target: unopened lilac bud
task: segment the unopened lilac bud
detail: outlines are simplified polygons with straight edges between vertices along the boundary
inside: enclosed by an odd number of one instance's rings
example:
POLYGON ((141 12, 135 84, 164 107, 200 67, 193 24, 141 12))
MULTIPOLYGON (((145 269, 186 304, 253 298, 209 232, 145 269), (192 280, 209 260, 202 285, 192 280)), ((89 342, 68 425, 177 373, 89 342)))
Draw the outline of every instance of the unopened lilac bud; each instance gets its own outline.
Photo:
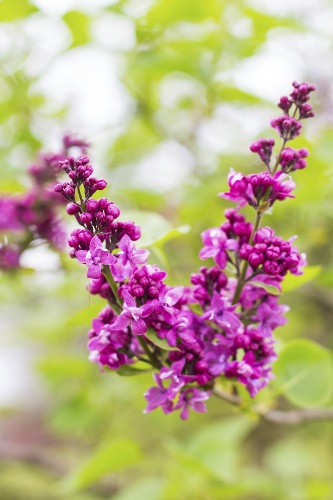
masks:
POLYGON ((266 255, 269 260, 275 260, 279 258, 281 252, 279 247, 271 245, 272 246, 269 246, 267 250, 266 255))
POLYGON ((208 363, 204 360, 199 360, 195 365, 195 371, 198 373, 205 373, 208 369, 208 363))
POLYGON ((98 179, 95 185, 95 189, 98 190, 104 190, 106 187, 107 186, 107 182, 105 180, 101 179, 99 181, 98 179))
POLYGON ((111 201, 108 206, 106 210, 106 213, 111 216, 115 219, 119 217, 120 213, 120 211, 118 207, 113 203, 111 201))
POLYGON ((81 214, 80 219, 81 223, 84 224, 89 224, 92 220, 92 215, 90 214, 91 213, 85 212, 81 214))
POLYGON ((131 291, 133 296, 139 298, 143 296, 144 294, 144 289, 139 285, 137 284, 132 286, 131 291))
POLYGON ((101 212, 102 211, 108 207, 109 203, 108 199, 106 198, 102 198, 98 200, 98 208, 101 212))
POLYGON ((243 259, 247 260, 251 252, 253 247, 249 244, 245 244, 240 248, 239 253, 240 257, 243 259))
POLYGON ((254 242, 257 243, 264 243, 269 244, 274 234, 274 232, 271 228, 267 227, 264 227, 257 230, 254 237, 254 242))
POLYGON ((263 263, 265 259, 263 254, 255 252, 253 252, 249 255, 248 260, 248 261, 253 268, 257 268, 258 267, 263 263))
POLYGON ((93 236, 92 235, 89 231, 85 230, 81 230, 83 231, 80 231, 79 235, 78 235, 80 243, 83 244, 88 245, 88 247, 93 236))
POLYGON ((93 199, 89 199, 86 203, 86 210, 89 212, 93 213, 97 211, 99 207, 99 204, 97 200, 93 199))
POLYGON ((80 208, 77 204, 73 203, 69 203, 66 208, 66 212, 70 215, 74 215, 80 212, 81 209, 80 208))

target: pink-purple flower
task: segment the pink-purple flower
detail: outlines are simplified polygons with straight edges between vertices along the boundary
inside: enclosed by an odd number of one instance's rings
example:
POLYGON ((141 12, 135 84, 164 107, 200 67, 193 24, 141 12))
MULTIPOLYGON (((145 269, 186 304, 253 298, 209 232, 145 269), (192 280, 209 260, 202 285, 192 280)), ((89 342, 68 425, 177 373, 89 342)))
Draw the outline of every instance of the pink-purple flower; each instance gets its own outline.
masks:
POLYGON ((109 265, 113 264, 116 260, 115 256, 111 254, 106 250, 103 249, 101 241, 97 235, 95 235, 90 242, 89 250, 79 250, 74 253, 79 262, 87 265, 88 268, 87 275, 88 278, 98 279, 101 275, 103 265, 109 265))
POLYGON ((115 322, 111 325, 111 329, 115 331, 122 330, 130 325, 134 334, 136 335, 140 335, 144 334, 147 330, 147 326, 145 322, 142 318, 146 318, 150 316, 154 310, 154 302, 151 301, 146 303, 141 307, 137 307, 135 300, 128 292, 126 289, 122 293, 124 301, 123 308, 123 312, 116 318, 115 322))

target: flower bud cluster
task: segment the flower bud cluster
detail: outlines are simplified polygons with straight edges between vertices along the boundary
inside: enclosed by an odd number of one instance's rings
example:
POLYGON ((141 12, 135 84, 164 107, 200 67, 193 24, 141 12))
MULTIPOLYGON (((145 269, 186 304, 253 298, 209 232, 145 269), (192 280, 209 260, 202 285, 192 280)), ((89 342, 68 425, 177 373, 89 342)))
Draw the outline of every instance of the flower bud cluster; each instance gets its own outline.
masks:
POLYGON ((294 238, 292 238, 288 241, 284 241, 282 238, 275 236, 274 231, 268 227, 264 227, 255 232, 254 237, 254 245, 245 244, 240 248, 239 253, 240 257, 248 262, 255 273, 264 273, 270 276, 285 276, 288 271, 294 274, 301 274, 301 269, 305 264, 305 257, 301 256, 297 248, 293 247, 291 243, 294 238))

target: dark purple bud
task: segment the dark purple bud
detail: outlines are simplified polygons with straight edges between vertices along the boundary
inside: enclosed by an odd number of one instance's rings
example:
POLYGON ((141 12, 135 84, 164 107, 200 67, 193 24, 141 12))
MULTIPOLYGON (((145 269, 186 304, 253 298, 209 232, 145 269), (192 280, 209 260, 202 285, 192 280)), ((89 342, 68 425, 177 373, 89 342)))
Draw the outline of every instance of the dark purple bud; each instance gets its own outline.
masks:
POLYGON ((77 204, 73 203, 69 203, 66 208, 66 212, 70 215, 74 215, 80 212, 81 209, 80 208, 77 204))
POLYGON ((93 199, 89 199, 86 203, 86 210, 93 213, 97 211, 99 207, 99 204, 97 200, 93 199))
POLYGON ((96 181, 95 186, 96 190, 104 190, 106 188, 107 184, 107 182, 105 180, 101 179, 96 181))
POLYGON ((208 365, 206 361, 202 360, 199 360, 195 365, 195 372, 198 373, 204 373, 208 371, 208 365))
POLYGON ((89 224, 92 220, 92 215, 90 214, 91 213, 85 212, 81 214, 80 219, 81 223, 84 224, 89 224))
POLYGON ((248 261, 253 268, 257 268, 258 267, 263 263, 265 259, 263 254, 255 252, 253 252, 249 255, 248 260, 248 261))

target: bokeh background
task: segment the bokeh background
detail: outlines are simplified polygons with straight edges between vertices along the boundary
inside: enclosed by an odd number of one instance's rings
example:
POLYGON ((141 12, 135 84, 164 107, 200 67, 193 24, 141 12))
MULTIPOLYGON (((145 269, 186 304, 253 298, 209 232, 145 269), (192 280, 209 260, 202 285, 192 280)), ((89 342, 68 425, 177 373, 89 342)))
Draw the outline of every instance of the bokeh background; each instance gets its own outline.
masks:
MULTIPOLYGON (((297 246, 307 253, 311 271, 296 290, 292 282, 280 301, 290 306, 289 323, 277 332, 278 346, 301 337, 313 340, 328 350, 332 349, 333 293, 332 209, 333 97, 333 0, 30 0, 1 0, 0 5, 0 193, 21 193, 30 185, 26 169, 41 151, 59 151, 63 134, 70 132, 90 142, 89 156, 98 173, 109 181, 108 196, 141 222, 146 241, 159 240, 151 249, 150 261, 168 269, 170 284, 189 284, 189 275, 199 267, 200 231, 220 224, 227 204, 215 195, 226 188, 230 166, 249 174, 259 165, 247 146, 259 136, 274 137, 268 121, 277 114, 278 97, 291 91, 291 81, 308 81, 318 87, 313 102, 317 118, 305 122, 304 133, 292 146, 310 149, 309 167, 296 174, 296 199, 281 203, 266 220, 285 238, 298 234, 297 246)), ((88 297, 84 269, 41 242, 24 252, 21 271, 0 274, 1 317, 0 388, 0 500, 221 500, 331 500, 333 496, 333 422, 309 422, 290 428, 260 421, 249 411, 241 413, 222 401, 210 400, 207 414, 193 414, 185 424, 177 415, 164 416, 159 410, 144 416, 144 392, 151 384, 151 374, 135 378, 100 373, 98 367, 87 361, 86 336, 91 320, 103 305, 96 297, 88 297)), ((333 406, 331 366, 324 374, 330 396, 323 406, 333 406)), ((262 404, 270 404, 276 396, 274 385, 260 395, 262 404)), ((278 404, 287 410, 294 398, 279 398, 278 404)))

